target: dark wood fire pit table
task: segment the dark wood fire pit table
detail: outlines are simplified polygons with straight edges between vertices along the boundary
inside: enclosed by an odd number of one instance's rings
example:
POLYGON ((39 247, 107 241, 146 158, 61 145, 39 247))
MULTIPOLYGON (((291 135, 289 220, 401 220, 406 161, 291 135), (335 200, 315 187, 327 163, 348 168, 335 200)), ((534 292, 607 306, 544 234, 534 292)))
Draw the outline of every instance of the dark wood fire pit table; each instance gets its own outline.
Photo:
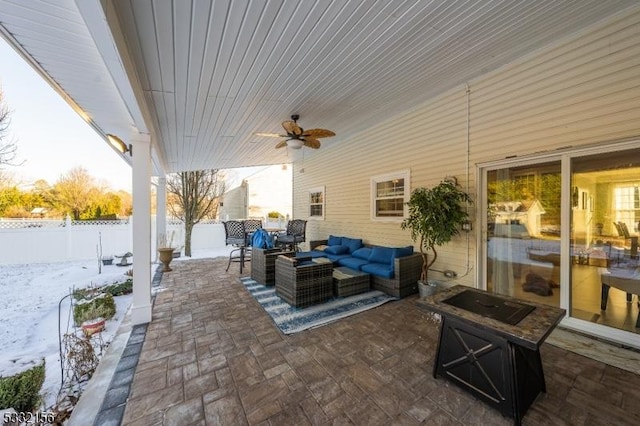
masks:
POLYGON ((446 378, 500 411, 504 415, 514 419, 514 424, 519 425, 526 411, 540 392, 547 392, 539 349, 543 342, 565 315, 566 310, 498 295, 464 286, 457 285, 449 289, 421 299, 416 303, 420 308, 440 314, 442 318, 438 347, 433 368, 433 376, 446 378))

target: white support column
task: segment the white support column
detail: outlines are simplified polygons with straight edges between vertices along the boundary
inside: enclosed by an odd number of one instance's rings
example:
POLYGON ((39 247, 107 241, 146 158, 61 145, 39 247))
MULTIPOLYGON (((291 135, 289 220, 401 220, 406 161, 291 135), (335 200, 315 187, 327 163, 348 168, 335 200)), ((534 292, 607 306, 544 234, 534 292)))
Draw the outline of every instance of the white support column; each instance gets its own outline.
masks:
POLYGON ((132 325, 147 323, 151 321, 151 198, 151 153, 149 137, 141 135, 133 143, 133 164, 132 173, 133 205, 133 248, 134 258, 133 271, 134 275, 132 310, 132 325))
MULTIPOLYGON (((158 242, 162 235, 166 235, 167 231, 166 210, 166 177, 162 176, 157 179, 156 200, 156 247, 158 247, 158 242)), ((157 258, 157 252, 156 255, 157 258)))

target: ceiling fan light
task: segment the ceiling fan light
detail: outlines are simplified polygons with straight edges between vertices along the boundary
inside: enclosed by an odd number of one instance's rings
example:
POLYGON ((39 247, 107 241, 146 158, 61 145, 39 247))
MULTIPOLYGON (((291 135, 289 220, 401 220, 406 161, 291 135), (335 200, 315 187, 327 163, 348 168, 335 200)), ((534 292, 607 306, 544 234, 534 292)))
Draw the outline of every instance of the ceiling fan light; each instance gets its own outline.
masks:
POLYGON ((295 149, 301 149, 303 145, 303 141, 299 139, 289 139, 288 141, 287 139, 287 144, 288 148, 295 149))

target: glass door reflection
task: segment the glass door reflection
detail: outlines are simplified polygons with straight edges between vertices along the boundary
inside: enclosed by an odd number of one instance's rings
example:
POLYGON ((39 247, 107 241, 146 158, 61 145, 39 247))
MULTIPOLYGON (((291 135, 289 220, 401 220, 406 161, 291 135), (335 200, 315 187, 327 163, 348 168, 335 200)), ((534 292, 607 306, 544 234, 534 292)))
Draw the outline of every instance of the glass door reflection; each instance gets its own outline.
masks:
POLYGON ((487 174, 488 237, 486 250, 487 256, 487 285, 488 291, 555 306, 560 306, 560 228, 561 206, 561 161, 554 161, 539 164, 491 170, 487 174))
POLYGON ((572 190, 571 233, 573 260, 571 267, 571 296, 570 313, 572 317, 636 333, 640 332, 637 296, 640 292, 640 264, 638 260, 638 231, 640 216, 640 155, 637 150, 631 150, 572 158, 571 186, 572 190))

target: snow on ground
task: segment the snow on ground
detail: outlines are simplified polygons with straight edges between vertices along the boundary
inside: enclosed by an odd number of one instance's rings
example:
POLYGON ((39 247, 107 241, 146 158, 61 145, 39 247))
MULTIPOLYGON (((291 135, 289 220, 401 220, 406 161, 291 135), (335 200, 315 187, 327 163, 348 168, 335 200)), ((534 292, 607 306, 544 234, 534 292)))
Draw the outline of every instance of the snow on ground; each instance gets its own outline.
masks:
MULTIPOLYGON (((98 273, 97 260, 61 262, 57 263, 0 265, 0 376, 5 377, 15 374, 21 365, 28 364, 44 358, 46 363, 46 376, 42 391, 45 401, 45 407, 51 406, 54 402, 61 384, 58 329, 60 304, 60 317, 61 331, 63 335, 72 324, 69 311, 70 303, 68 296, 61 304, 60 301, 74 289, 100 286, 117 282, 123 282, 128 278, 124 273, 132 267, 102 266, 102 273, 98 273)), ((101 338, 106 342, 110 342, 131 304, 132 295, 115 297, 117 310, 114 318, 107 322, 101 338)), ((209 258, 228 256, 231 246, 219 249, 194 251, 192 258, 209 258)), ((153 275, 158 265, 153 263, 151 270, 153 275)), ((173 262, 179 262, 190 258, 183 257, 173 262)))

